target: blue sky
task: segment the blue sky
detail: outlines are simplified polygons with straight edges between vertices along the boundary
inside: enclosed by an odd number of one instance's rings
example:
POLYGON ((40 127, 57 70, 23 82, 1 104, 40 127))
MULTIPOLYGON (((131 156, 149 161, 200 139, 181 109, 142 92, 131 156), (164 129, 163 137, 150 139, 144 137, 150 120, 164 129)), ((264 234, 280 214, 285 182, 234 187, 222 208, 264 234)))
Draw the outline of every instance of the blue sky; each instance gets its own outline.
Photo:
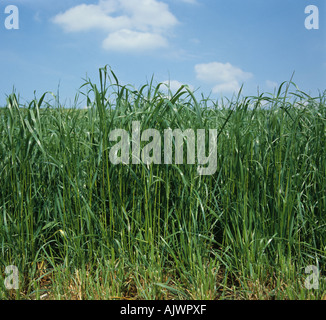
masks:
POLYGON ((86 75, 94 81, 98 82, 98 68, 109 65, 123 84, 131 84, 138 88, 149 81, 153 75, 156 82, 169 81, 172 88, 185 83, 207 96, 215 97, 230 96, 244 83, 243 95, 255 95, 258 87, 260 92, 273 92, 275 87, 288 80, 295 71, 294 81, 300 89, 313 95, 326 89, 326 4, 323 0, 146 0, 1 0, 0 4, 0 105, 4 105, 6 96, 11 93, 14 86, 21 97, 22 102, 32 100, 35 91, 39 98, 46 90, 56 93, 59 85, 61 101, 70 106, 86 75), (19 10, 19 30, 7 30, 4 25, 6 17, 5 8, 9 5, 16 5, 19 10), (307 16, 305 9, 310 4, 319 8, 319 30, 306 30, 304 23, 307 16))

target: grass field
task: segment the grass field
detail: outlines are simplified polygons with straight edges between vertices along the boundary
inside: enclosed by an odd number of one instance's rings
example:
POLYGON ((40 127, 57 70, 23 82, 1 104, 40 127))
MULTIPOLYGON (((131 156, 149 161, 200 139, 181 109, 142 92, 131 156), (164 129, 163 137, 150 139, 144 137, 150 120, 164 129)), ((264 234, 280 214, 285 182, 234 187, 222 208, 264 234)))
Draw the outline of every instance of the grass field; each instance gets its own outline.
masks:
POLYGON ((326 296, 325 275, 326 241, 326 91, 316 98, 302 92, 291 82, 283 83, 275 94, 264 94, 254 97, 236 97, 215 102, 204 98, 198 100, 188 88, 182 86, 176 94, 168 93, 150 83, 137 90, 119 85, 114 73, 102 68, 98 86, 88 79, 81 89, 87 100, 88 109, 62 107, 57 99, 47 100, 52 95, 46 94, 23 107, 14 93, 8 96, 6 106, 0 110, 0 298, 5 299, 322 299, 326 296), (196 165, 152 164, 113 165, 108 158, 112 142, 107 138, 111 130, 121 128, 131 132, 132 121, 140 121, 142 129, 154 128, 162 132, 167 128, 217 129, 217 171, 212 175, 198 175, 196 165), (5 288, 5 268, 9 265, 17 266, 19 271, 19 290, 5 288), (305 268, 310 265, 317 266, 320 273, 318 289, 307 289, 305 268))

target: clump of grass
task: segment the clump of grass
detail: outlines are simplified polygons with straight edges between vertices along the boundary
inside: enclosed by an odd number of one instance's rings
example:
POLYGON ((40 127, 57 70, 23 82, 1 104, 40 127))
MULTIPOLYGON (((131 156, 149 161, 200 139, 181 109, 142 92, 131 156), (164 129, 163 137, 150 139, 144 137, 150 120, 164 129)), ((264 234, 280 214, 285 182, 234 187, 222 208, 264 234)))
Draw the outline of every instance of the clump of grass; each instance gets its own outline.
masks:
POLYGON ((316 265, 324 275, 326 228, 326 121, 325 92, 314 98, 301 91, 291 82, 282 84, 275 95, 262 94, 256 97, 236 97, 232 100, 218 102, 203 98, 199 101, 187 87, 182 87, 175 94, 163 92, 162 84, 155 86, 152 82, 138 89, 120 85, 112 70, 101 68, 99 86, 87 79, 81 89, 89 108, 85 110, 76 108, 61 108, 58 101, 46 102, 47 94, 23 107, 15 94, 8 95, 6 107, 0 110, 0 214, 1 266, 16 265, 20 272, 20 290, 8 291, 3 284, 4 275, 0 271, 1 298, 60 299, 321 299, 326 289, 321 281, 318 292, 304 288, 305 266, 316 265), (110 142, 108 136, 113 129, 120 128, 131 132, 132 121, 140 121, 143 130, 153 128, 163 132, 166 128, 218 129, 217 173, 209 176, 199 176, 195 165, 145 165, 113 165, 109 159, 110 142))

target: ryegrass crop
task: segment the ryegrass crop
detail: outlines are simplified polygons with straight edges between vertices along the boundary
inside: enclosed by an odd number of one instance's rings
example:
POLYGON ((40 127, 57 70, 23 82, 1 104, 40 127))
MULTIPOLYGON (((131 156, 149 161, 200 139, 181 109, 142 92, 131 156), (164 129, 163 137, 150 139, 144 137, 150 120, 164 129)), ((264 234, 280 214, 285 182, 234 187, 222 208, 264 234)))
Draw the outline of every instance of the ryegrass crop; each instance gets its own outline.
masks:
POLYGON ((304 288, 305 268, 309 265, 317 265, 321 277, 325 272, 326 230, 326 91, 315 98, 303 93, 291 82, 283 83, 275 94, 264 94, 254 97, 235 97, 231 100, 213 101, 207 98, 198 99, 187 87, 182 87, 174 94, 163 90, 163 84, 154 85, 153 81, 137 90, 129 86, 121 86, 112 71, 102 67, 99 86, 87 78, 81 89, 89 107, 85 109, 61 107, 58 100, 46 100, 50 93, 22 106, 15 92, 8 96, 6 106, 0 110, 0 295, 3 299, 297 299, 322 299, 325 293, 325 285, 321 279, 318 290, 304 288), (132 121, 140 121, 142 130, 153 127, 161 132, 165 129, 217 129, 217 171, 214 175, 199 176, 195 165, 181 164, 111 164, 109 151, 113 144, 108 138, 110 132, 118 127, 131 133, 132 121), (19 268, 19 290, 6 290, 4 269, 10 264, 19 268))

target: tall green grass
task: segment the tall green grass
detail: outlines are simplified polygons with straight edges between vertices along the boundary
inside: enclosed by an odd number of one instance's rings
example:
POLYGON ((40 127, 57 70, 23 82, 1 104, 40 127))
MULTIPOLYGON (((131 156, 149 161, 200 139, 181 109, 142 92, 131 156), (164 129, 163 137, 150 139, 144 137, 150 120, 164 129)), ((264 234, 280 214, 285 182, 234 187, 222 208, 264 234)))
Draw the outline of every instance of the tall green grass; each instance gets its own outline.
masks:
POLYGON ((304 285, 306 265, 317 265, 322 275, 325 271, 326 224, 326 91, 316 98, 302 92, 291 82, 283 83, 275 94, 264 94, 254 97, 235 97, 231 100, 214 101, 204 98, 200 100, 186 87, 182 87, 175 93, 164 91, 163 84, 155 85, 153 81, 137 90, 129 86, 122 86, 112 71, 101 68, 99 85, 87 78, 81 89, 89 109, 63 108, 57 100, 48 100, 49 93, 23 107, 14 93, 8 96, 6 106, 0 110, 0 294, 2 298, 94 299, 298 299, 323 298, 326 288, 321 279, 319 290, 307 290, 304 285), (118 127, 131 133, 132 121, 140 121, 142 131, 151 127, 163 133, 164 129, 218 129, 217 173, 210 176, 198 176, 196 165, 134 165, 113 165, 109 159, 110 148, 109 133, 118 127), (16 292, 4 288, 4 267, 15 264, 20 270, 20 288, 16 292))

